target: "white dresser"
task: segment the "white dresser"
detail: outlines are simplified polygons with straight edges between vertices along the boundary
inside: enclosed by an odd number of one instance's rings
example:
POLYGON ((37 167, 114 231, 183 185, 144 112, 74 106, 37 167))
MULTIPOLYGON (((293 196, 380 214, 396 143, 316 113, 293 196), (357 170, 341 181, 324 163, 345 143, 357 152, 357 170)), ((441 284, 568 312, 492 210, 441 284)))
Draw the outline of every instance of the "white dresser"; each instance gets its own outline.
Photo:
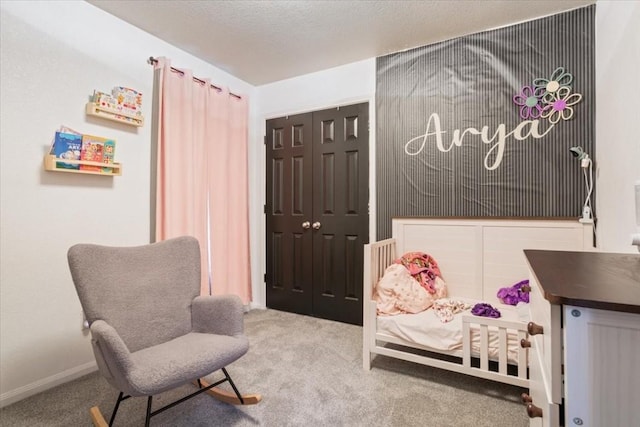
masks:
POLYGON ((529 338, 521 343, 529 347, 530 393, 523 395, 531 426, 548 426, 623 427, 640 426, 640 255, 603 253, 525 250, 525 255, 529 264, 531 284, 529 338))

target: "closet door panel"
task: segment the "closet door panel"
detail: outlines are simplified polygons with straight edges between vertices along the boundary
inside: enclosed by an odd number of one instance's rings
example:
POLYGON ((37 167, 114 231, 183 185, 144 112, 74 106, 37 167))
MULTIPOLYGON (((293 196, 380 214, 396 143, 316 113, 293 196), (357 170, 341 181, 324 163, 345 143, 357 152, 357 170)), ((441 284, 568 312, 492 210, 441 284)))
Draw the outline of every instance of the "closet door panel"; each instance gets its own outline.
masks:
POLYGON ((266 138, 266 201, 265 209, 266 233, 266 286, 267 306, 276 309, 309 315, 312 311, 312 283, 309 279, 312 275, 312 235, 310 225, 312 218, 311 176, 312 170, 312 114, 301 114, 267 121, 266 138))

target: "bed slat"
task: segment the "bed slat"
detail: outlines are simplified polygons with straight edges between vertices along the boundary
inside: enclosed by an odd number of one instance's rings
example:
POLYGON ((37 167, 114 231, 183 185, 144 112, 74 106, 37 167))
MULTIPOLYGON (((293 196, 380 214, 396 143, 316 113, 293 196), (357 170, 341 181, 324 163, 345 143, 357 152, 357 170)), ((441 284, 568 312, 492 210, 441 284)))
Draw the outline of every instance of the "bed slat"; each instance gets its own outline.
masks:
POLYGON ((488 336, 488 326, 485 324, 480 324, 480 337, 481 341, 480 348, 480 370, 488 370, 489 353, 488 336))
POLYGON ((463 320, 463 366, 467 368, 471 368, 471 343, 472 341, 470 331, 470 324, 463 320))
POLYGON ((507 328, 500 328, 498 332, 499 340, 499 373, 507 376, 507 363, 508 365, 507 348, 508 344, 507 339, 507 328))

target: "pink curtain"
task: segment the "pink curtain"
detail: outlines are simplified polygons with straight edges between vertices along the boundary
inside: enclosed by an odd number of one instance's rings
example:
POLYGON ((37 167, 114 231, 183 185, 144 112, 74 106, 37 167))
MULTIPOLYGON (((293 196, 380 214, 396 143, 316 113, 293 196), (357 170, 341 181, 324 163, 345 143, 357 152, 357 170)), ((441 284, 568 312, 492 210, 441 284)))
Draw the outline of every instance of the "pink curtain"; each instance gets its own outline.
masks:
POLYGON ((238 295, 246 305, 251 299, 248 206, 248 104, 245 95, 241 99, 230 94, 228 90, 213 88, 207 78, 203 84, 194 80, 191 70, 171 71, 170 60, 158 57, 156 68, 160 70, 157 163, 156 208, 156 241, 183 235, 192 235, 200 241, 202 257, 202 276, 201 293, 218 295, 230 293, 238 295))

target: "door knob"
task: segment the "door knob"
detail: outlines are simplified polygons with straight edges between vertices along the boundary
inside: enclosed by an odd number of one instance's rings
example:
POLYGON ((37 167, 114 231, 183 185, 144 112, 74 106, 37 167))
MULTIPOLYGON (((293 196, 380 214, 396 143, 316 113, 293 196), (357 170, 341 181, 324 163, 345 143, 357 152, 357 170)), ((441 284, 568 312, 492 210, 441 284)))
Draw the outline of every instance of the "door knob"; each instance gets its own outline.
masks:
POLYGON ((309 229, 311 225, 309 221, 306 221, 302 223, 302 228, 305 229, 309 229))
POLYGON ((317 230, 321 228, 321 223, 319 222, 314 222, 312 225, 313 229, 317 230))

